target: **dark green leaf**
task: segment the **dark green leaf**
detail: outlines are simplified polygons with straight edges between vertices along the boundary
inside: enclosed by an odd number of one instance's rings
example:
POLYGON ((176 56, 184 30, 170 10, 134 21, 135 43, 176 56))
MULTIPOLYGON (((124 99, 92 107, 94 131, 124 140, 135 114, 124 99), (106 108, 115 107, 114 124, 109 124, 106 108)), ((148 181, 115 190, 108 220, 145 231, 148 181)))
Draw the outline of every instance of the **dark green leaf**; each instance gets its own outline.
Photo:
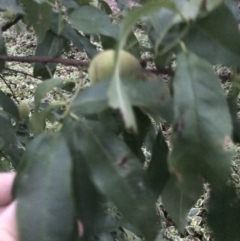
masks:
POLYGON ((232 186, 225 187, 223 191, 219 193, 214 191, 211 192, 210 198, 207 204, 207 220, 208 224, 213 232, 213 236, 214 240, 219 241, 228 241, 239 240, 240 234, 239 225, 240 227, 240 204, 239 197, 237 197, 236 190, 232 186))
MULTIPOLYGON (((148 16, 147 16, 150 26, 147 27, 150 29, 150 32, 151 37, 152 41, 154 38, 153 45, 155 52, 160 52, 163 50, 160 48, 164 48, 161 44, 170 29, 177 25, 181 23, 185 23, 186 26, 187 21, 191 22, 195 20, 197 17, 199 13, 200 9, 199 5, 201 4, 201 0, 194 1, 176 0, 175 0, 173 1, 181 14, 176 14, 176 11, 173 11, 173 9, 169 9, 163 8, 156 12, 148 16), (161 24, 158 23, 161 22, 161 24)), ((170 44, 176 42, 176 40, 181 35, 179 35, 171 41, 166 43, 166 47, 170 44)), ((162 54, 161 53, 161 57, 167 58, 167 56, 162 56, 162 54)), ((164 62, 163 60, 160 62, 164 62)))
POLYGON ((11 122, 7 115, 0 115, 0 149, 7 160, 11 162, 13 167, 16 168, 20 163, 21 158, 23 154, 24 150, 23 146, 19 142, 16 137, 15 133, 14 128, 11 124, 11 122))
POLYGON ((237 22, 231 12, 226 6, 227 5, 222 4, 204 18, 202 18, 197 21, 197 25, 201 30, 202 31, 208 35, 227 49, 231 51, 233 53, 237 53, 235 54, 240 55, 240 36, 239 31, 237 26, 237 22))
POLYGON ((94 7, 89 6, 85 6, 75 10, 69 15, 69 19, 72 24, 80 31, 81 31, 86 34, 101 34, 103 35, 112 37, 117 39, 118 37, 118 26, 113 24, 112 23, 110 19, 105 13, 98 9, 94 7))
POLYGON ((235 101, 231 98, 228 98, 228 103, 229 109, 231 116, 232 123, 233 129, 233 133, 232 137, 234 142, 236 143, 240 143, 240 121, 237 115, 237 105, 235 101))
POLYGON ((168 156, 168 147, 165 141, 163 134, 159 131, 156 137, 153 147, 151 160, 147 169, 146 178, 146 180, 149 186, 153 189, 156 196, 157 197, 160 195, 164 187, 170 176, 170 174, 168 168, 168 164, 167 160, 168 156))
POLYGON ((96 229, 99 221, 99 217, 103 212, 101 204, 104 200, 92 182, 90 177, 90 173, 88 167, 85 162, 80 150, 79 145, 79 138, 76 134, 78 133, 72 133, 72 126, 70 126, 68 122, 65 122, 63 132, 66 137, 72 158, 73 162, 73 184, 75 201, 77 209, 77 216, 79 220, 83 223, 84 229, 84 239, 87 240, 97 231, 96 229))
POLYGON ((1 138, 2 138, 6 141, 4 142, 13 143, 16 139, 16 138, 13 127, 11 124, 11 122, 9 118, 8 117, 8 116, 1 114, 0 117, 0 123, 1 121, 0 128, 0 134, 1 138))
POLYGON ((240 58, 238 54, 237 56, 237 52, 232 52, 226 48, 209 34, 203 32, 201 29, 194 27, 188 33, 183 40, 189 50, 195 53, 199 56, 205 59, 211 63, 214 64, 218 64, 234 66, 240 66, 240 58))
POLYGON ((171 124, 173 117, 173 106, 172 99, 166 91, 166 87, 162 80, 143 81, 143 82, 139 81, 137 82, 131 81, 123 81, 124 84, 130 99, 131 105, 140 107, 143 110, 157 118, 161 118, 165 120, 171 124))
POLYGON ((224 3, 229 9, 230 10, 237 21, 239 20, 239 8, 235 7, 237 6, 237 4, 235 0, 224 0, 224 3))
POLYGON ((41 133, 45 130, 46 122, 45 115, 41 112, 37 110, 32 114, 32 115, 28 124, 29 126, 29 130, 32 134, 37 135, 41 133))
POLYGON ((25 17, 28 25, 32 25, 34 29, 36 36, 37 36, 38 44, 42 43, 49 28, 51 23, 52 15, 52 7, 46 2, 40 3, 40 4, 35 1, 31 0, 22 0, 22 4, 24 4, 25 9, 26 13, 25 17))
MULTIPOLYGON (((119 135, 124 128, 124 124, 121 117, 120 113, 111 109, 107 109, 101 112, 96 116, 95 120, 99 120, 108 130, 113 132, 119 135)), ((89 116, 88 117, 89 119, 89 116)))
POLYGON ((124 19, 121 25, 120 32, 120 37, 116 54, 116 59, 113 74, 111 77, 111 81, 110 86, 108 92, 109 100, 109 104, 112 108, 119 109, 121 111, 124 121, 126 127, 135 131, 136 131, 136 120, 135 122, 133 111, 131 107, 130 102, 129 96, 124 89, 119 73, 119 53, 123 48, 132 29, 132 28, 139 18, 143 17, 156 11, 161 8, 174 9, 172 10, 177 11, 175 5, 171 2, 160 1, 158 2, 150 3, 141 8, 137 8, 131 11, 124 19))
MULTIPOLYGON (((154 144, 157 133, 156 134, 156 129, 153 124, 152 124, 149 129, 147 134, 146 135, 144 142, 144 146, 148 152, 151 152, 154 144)), ((148 157, 147 158, 148 160, 148 157)))
POLYGON ((69 82, 71 81, 68 82, 61 87, 61 89, 71 93, 73 93, 74 90, 76 86, 76 83, 74 82, 69 82))
POLYGON ((92 180, 94 184, 102 194, 114 202, 127 221, 137 228, 138 232, 142 233, 148 240, 152 240, 156 233, 155 224, 156 226, 155 200, 144 185, 143 178, 143 169, 139 162, 130 154, 128 149, 121 140, 111 132, 108 132, 103 126, 91 121, 81 121, 70 123, 73 131, 70 135, 74 135, 76 143, 81 143, 78 147, 90 171, 92 180), (149 221, 147 226, 145 220, 149 221))
POLYGON ((97 51, 93 44, 84 36, 75 30, 70 24, 66 23, 63 28, 62 33, 63 36, 67 39, 72 42, 75 47, 80 51, 85 50, 89 57, 89 58, 93 58, 97 53, 97 51))
POLYGON ((101 1, 97 4, 99 4, 99 8, 107 14, 110 15, 108 14, 112 14, 112 10, 108 4, 108 3, 104 1, 101 1))
POLYGON ((53 90, 53 88, 57 87, 61 87, 63 85, 64 79, 56 78, 54 79, 50 79, 43 82, 38 85, 36 90, 34 94, 35 101, 35 105, 38 107, 41 101, 49 91, 53 90))
POLYGON ((21 6, 19 6, 16 2, 16 0, 0 0, 0 9, 5 10, 10 10, 12 13, 17 14, 23 14, 24 12, 21 6))
POLYGON ((62 136, 44 133, 33 140, 28 147, 21 166, 17 174, 14 187, 15 196, 18 200, 17 209, 17 217, 19 228, 19 239, 22 241, 40 241, 44 240, 61 241, 72 240, 75 224, 74 225, 75 218, 71 175, 72 169, 71 158, 67 147, 62 136))
MULTIPOLYGON (((172 99, 168 96, 166 96, 164 83, 160 81, 154 81, 144 82, 138 81, 122 80, 123 85, 124 83, 125 90, 130 99, 130 103, 134 106, 140 107, 140 108, 148 113, 157 117, 158 118, 160 117, 171 123, 173 116, 172 99)), ((82 114, 92 114, 100 112, 108 108, 108 100, 107 93, 109 81, 103 81, 81 91, 78 96, 74 100, 71 107, 73 111, 82 114)))
MULTIPOLYGON (((108 90, 108 101, 111 108, 117 109, 121 112, 122 118, 124 122, 126 128, 135 131, 133 132, 137 132, 137 126, 136 121, 133 110, 131 104, 129 96, 121 80, 118 68, 119 68, 119 64, 117 64, 115 70, 114 76, 111 81, 108 90)), ((116 61, 120 62, 117 60, 116 60, 116 61)))
POLYGON ((191 53, 182 53, 177 56, 177 68, 173 83, 174 89, 174 101, 175 105, 174 110, 175 117, 174 126, 174 130, 172 138, 173 146, 174 147, 169 160, 170 170, 175 173, 182 182, 192 182, 187 175, 190 173, 195 173, 197 179, 201 175, 214 186, 220 186, 225 183, 230 173, 230 157, 228 152, 226 152, 225 141, 230 137, 232 132, 231 127, 231 121, 226 100, 221 87, 219 80, 208 63, 191 53))
POLYGON ((76 112, 80 114, 94 114, 102 111, 106 109, 107 109, 108 105, 107 101, 107 90, 109 82, 105 81, 86 88, 82 90, 72 103, 71 107, 72 111, 76 112))
POLYGON ((151 122, 148 116, 138 108, 136 106, 134 109, 134 114, 136 118, 138 132, 136 133, 133 132, 128 130, 124 130, 123 135, 124 140, 132 151, 138 158, 143 164, 145 161, 145 157, 142 150, 143 142, 146 135, 148 131, 151 124, 151 122))
POLYGON ((25 151, 25 149, 22 144, 18 141, 17 140, 14 142, 8 143, 6 142, 4 146, 3 146, 1 151, 2 151, 3 156, 11 163, 12 167, 16 170, 19 166, 21 162, 21 159, 25 151))
POLYGON ((115 49, 115 48, 117 44, 117 40, 112 37, 101 35, 100 34, 101 42, 102 46, 104 50, 111 49, 115 49))
POLYGON ((89 0, 75 0, 75 1, 79 6, 83 6, 88 4, 89 2, 89 0))
POLYGON ((126 42, 126 46, 123 48, 127 51, 133 55, 138 59, 141 59, 140 44, 137 38, 134 33, 135 32, 131 32, 128 37, 126 42))
POLYGON ((78 7, 77 3, 73 0, 63 0, 62 3, 66 8, 70 9, 74 8, 78 8, 78 7))
POLYGON ((158 11, 162 9, 167 9, 177 13, 179 12, 174 3, 175 2, 168 0, 170 1, 162 1, 150 2, 142 7, 141 8, 137 8, 129 12, 127 16, 124 19, 121 25, 120 34, 119 48, 118 50, 122 49, 125 44, 127 40, 127 38, 132 29, 132 28, 139 19, 145 16, 147 16, 153 14, 158 11))
POLYGON ((161 194, 161 196, 163 204, 170 216, 176 224, 180 231, 183 232, 185 225, 186 227, 187 221, 187 217, 190 210, 196 202, 202 193, 203 188, 202 183, 200 180, 196 180, 195 177, 194 177, 190 175, 189 178, 193 177, 192 181, 188 186, 189 190, 182 190, 179 185, 179 180, 177 180, 177 178, 172 175, 169 178, 161 194))
MULTIPOLYGON (((35 56, 47 56, 58 57, 62 54, 63 46, 64 48, 63 43, 64 43, 63 38, 56 35, 53 32, 49 30, 46 34, 44 41, 42 43, 38 43, 35 54, 35 56)), ((43 79, 52 78, 53 75, 56 69, 56 64, 54 63, 48 63, 50 64, 44 63, 36 63, 34 66, 34 77, 36 77, 41 76, 43 79)))
POLYGON ((0 105, 1 107, 5 112, 10 114, 17 119, 20 119, 19 115, 18 108, 14 102, 13 102, 11 98, 7 96, 0 90, 0 105))

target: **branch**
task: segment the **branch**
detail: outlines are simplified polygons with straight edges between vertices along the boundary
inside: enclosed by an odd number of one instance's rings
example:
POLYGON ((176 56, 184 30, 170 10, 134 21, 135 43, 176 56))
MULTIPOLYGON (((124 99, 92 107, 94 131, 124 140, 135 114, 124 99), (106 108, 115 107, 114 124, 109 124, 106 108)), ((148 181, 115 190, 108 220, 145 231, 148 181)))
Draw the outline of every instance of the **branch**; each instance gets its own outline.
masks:
POLYGON ((23 19, 23 15, 21 14, 20 14, 16 15, 16 16, 13 20, 6 23, 1 27, 2 31, 3 32, 7 30, 17 23, 19 20, 23 19))
MULTIPOLYGON (((172 76, 175 74, 175 71, 170 68, 166 67, 162 67, 164 68, 154 69, 149 69, 145 70, 156 74, 161 74, 165 75, 172 76)), ((230 79, 232 74, 230 73, 226 74, 222 73, 216 75, 218 75, 218 76, 223 82, 228 80, 230 79)), ((140 62, 142 66, 146 66, 148 62, 152 62, 155 60, 151 57, 149 57, 147 58, 141 59, 140 62)))
MULTIPOLYGON (((28 57, 24 56, 22 57, 16 56, 12 56, 0 55, 0 63, 2 61, 1 60, 11 62, 31 63, 41 63, 44 65, 51 63, 61 64, 66 66, 81 67, 86 67, 86 69, 89 65, 89 62, 85 61, 81 61, 72 59, 67 59, 55 57, 46 57, 42 56, 28 57)), ((146 70, 152 72, 153 72, 157 74, 162 74, 170 76, 174 76, 174 72, 172 69, 168 68, 157 69, 146 70)), ((227 76, 223 74, 219 74, 218 76, 221 80, 225 81, 228 80, 231 76, 231 74, 227 75, 227 76)), ((141 59, 140 61, 143 66, 145 62, 146 63, 152 61, 152 58, 141 59)))
POLYGON ((51 63, 61 64, 66 66, 83 67, 87 67, 89 66, 89 62, 76 60, 71 59, 67 59, 55 57, 43 57, 39 56, 35 57, 25 57, 27 56, 22 57, 16 56, 12 56, 0 55, 0 60, 11 62, 31 63, 41 63, 44 65, 51 63))
POLYGON ((30 76, 29 77, 37 79, 42 80, 41 78, 35 77, 33 75, 20 70, 17 70, 6 67, 4 67, 5 72, 6 71, 13 72, 17 74, 21 74, 26 76, 30 76))

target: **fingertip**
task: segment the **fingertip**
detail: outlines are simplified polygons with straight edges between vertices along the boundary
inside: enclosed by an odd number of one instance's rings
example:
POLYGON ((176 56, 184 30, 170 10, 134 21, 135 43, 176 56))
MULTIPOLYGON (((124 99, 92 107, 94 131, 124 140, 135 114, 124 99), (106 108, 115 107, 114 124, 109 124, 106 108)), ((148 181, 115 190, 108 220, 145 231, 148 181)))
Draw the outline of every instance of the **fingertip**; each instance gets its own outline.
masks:
POLYGON ((14 201, 7 207, 6 208, 2 213, 0 217, 0 241, 14 241, 18 240, 17 234, 17 230, 16 211, 16 201, 14 201))
POLYGON ((0 206, 4 206, 8 204, 12 201, 12 194, 11 192, 13 184, 15 177, 16 174, 14 173, 0 173, 0 206))

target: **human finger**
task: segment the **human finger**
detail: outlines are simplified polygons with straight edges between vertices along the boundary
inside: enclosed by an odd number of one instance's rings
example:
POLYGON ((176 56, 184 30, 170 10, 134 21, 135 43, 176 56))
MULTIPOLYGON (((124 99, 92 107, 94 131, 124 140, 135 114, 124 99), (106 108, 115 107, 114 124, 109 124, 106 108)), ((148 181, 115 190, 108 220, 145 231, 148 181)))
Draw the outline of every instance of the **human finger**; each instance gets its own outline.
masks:
POLYGON ((13 202, 4 210, 0 216, 0 241, 18 241, 17 233, 17 229, 16 212, 16 202, 17 201, 13 202))
POLYGON ((0 206, 4 206, 8 204, 12 201, 12 196, 11 191, 13 183, 15 177, 15 173, 0 173, 0 206))
POLYGON ((83 225, 81 221, 77 220, 78 232, 79 237, 83 237, 84 231, 83 225))

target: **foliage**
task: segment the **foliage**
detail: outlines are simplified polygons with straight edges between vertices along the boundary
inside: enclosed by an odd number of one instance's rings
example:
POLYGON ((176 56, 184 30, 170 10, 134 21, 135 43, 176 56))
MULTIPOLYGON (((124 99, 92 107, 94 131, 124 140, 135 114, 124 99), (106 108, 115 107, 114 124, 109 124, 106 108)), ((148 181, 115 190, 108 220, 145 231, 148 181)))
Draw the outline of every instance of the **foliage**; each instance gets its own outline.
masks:
MULTIPOLYGON (((168 213, 181 233, 186 228, 189 211, 202 195, 205 182, 210 186, 210 196, 206 209, 207 223, 211 230, 215 241, 240 240, 240 201, 231 176, 231 166, 232 153, 228 147, 232 137, 234 143, 240 143, 236 103, 239 90, 240 37, 237 26, 238 15, 236 2, 232 0, 190 1, 186 0, 150 1, 139 0, 140 5, 129 9, 122 0, 117 1, 122 11, 113 14, 105 1, 71 0, 54 1, 50 0, 16 0, 0 1, 0 9, 4 12, 8 11, 12 13, 10 21, 1 27, 3 32, 21 19, 28 29, 33 29, 37 39, 33 69, 33 75, 42 79, 34 94, 34 100, 31 104, 32 114, 26 119, 21 119, 16 103, 0 90, 0 143, 1 157, 8 161, 17 172, 13 193, 18 200, 17 218, 19 225, 20 241, 59 240, 57 241, 78 240, 77 220, 81 220, 84 228, 83 240, 113 240, 116 230, 122 229, 125 233, 134 232, 138 238, 149 240, 165 240, 157 224, 156 203, 159 197, 168 213), (90 60, 98 53, 95 42, 99 42, 104 49, 116 49, 115 64, 112 76, 91 86, 82 86, 81 81, 75 83, 64 78, 53 78, 58 63, 71 63, 61 58, 63 52, 68 52, 72 44, 80 51, 85 51, 90 60), (141 26, 142 30, 150 40, 150 60, 156 69, 145 69, 147 81, 137 81, 121 77, 119 67, 119 52, 123 49, 140 58, 143 49, 133 30, 137 24, 141 26), (232 97, 227 99, 221 87, 221 82, 211 66, 217 64, 232 66, 232 97), (42 99, 55 88, 68 93, 69 99, 46 104, 42 99), (166 88, 160 76, 165 70, 171 77, 169 85, 171 95, 165 93, 166 88), (172 130, 170 141, 163 136, 163 129, 170 126, 172 130), (143 149, 144 145, 151 156, 151 161, 147 164, 143 149), (148 74, 152 71, 158 73, 158 77, 151 79, 148 74), (107 212, 113 205, 117 207, 117 211, 107 212)), ((0 71, 4 70, 8 61, 13 61, 7 53, 2 32, 0 32, 0 71)), ((84 63, 79 63, 79 71, 86 71, 84 63)), ((149 59, 141 59, 142 64, 148 64, 149 59)), ((7 170, 2 164, 1 169, 7 170)))

